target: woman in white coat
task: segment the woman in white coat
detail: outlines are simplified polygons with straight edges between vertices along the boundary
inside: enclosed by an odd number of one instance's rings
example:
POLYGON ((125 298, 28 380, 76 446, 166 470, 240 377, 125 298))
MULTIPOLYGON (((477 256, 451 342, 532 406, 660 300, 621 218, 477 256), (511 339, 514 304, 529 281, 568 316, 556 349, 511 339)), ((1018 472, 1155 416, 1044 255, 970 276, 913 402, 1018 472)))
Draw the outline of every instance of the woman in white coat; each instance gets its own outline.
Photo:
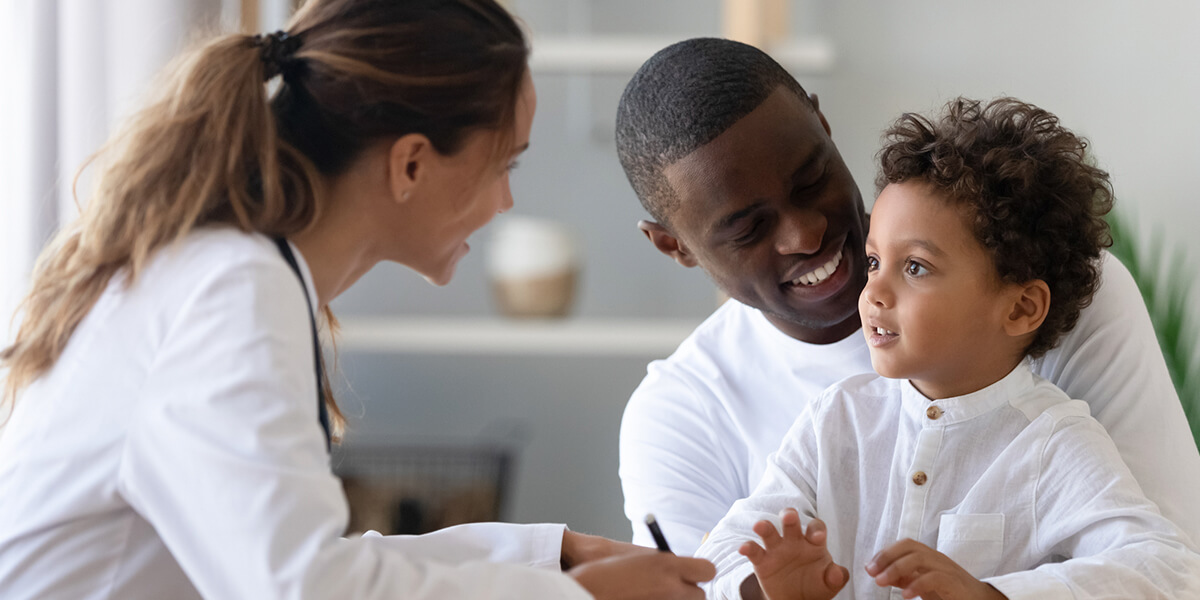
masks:
POLYGON ((13 410, 0 444, 0 594, 4 598, 610 598, 700 598, 696 583, 713 577, 712 564, 573 533, 561 525, 469 525, 418 537, 340 538, 347 524, 347 503, 329 467, 327 445, 342 422, 322 370, 314 316, 380 260, 405 264, 438 285, 450 281, 470 234, 512 206, 507 174, 527 144, 536 101, 527 66, 528 48, 518 25, 494 0, 314 0, 301 9, 286 31, 264 36, 230 35, 213 40, 173 64, 157 98, 102 152, 97 190, 79 220, 63 232, 40 259, 15 342, 0 354, 6 374, 3 399, 13 410))

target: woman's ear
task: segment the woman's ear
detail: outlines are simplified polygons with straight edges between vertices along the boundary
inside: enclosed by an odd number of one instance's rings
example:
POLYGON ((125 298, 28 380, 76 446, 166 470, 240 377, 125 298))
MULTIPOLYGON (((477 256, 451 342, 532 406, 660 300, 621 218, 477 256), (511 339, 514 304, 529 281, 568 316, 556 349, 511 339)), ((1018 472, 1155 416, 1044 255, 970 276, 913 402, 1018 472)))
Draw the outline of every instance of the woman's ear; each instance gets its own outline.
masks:
POLYGON ((428 138, 421 134, 407 134, 396 140, 391 146, 388 153, 388 181, 394 202, 407 203, 427 180, 432 161, 437 154, 428 138))
POLYGON ((1015 295, 1011 309, 1004 323, 1004 329, 1007 334, 1014 337, 1023 336, 1035 332, 1045 320, 1051 302, 1049 286, 1042 280, 1034 280, 1020 286, 1015 295))

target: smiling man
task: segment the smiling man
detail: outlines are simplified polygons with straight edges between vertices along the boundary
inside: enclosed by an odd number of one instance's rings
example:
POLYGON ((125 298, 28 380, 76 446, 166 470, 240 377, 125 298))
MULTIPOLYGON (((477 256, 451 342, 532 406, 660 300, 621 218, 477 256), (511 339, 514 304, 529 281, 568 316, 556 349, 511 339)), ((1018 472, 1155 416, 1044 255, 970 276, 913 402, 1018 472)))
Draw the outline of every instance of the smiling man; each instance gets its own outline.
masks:
MULTIPOLYGON (((626 87, 617 115, 617 153, 633 188, 653 220, 638 224, 655 248, 685 267, 701 267, 730 298, 667 359, 654 362, 629 402, 621 428, 620 473, 635 543, 654 545, 641 520, 652 511, 677 553, 691 553, 735 501, 748 496, 762 478, 767 455, 775 451, 788 428, 822 390, 845 377, 871 371, 870 358, 856 308, 866 279, 864 244, 867 221, 861 194, 832 140, 830 127, 818 105, 786 71, 761 51, 737 42, 706 38, 684 41, 660 51, 641 68, 626 87)), ((1103 258, 1101 287, 1073 330, 1058 347, 1033 363, 1033 371, 1089 404, 1094 416, 1105 425, 1148 497, 1194 538, 1200 538, 1200 515, 1192 505, 1200 493, 1200 460, 1135 283, 1125 268, 1107 253, 1103 258)), ((899 477, 910 465, 895 465, 899 477)))

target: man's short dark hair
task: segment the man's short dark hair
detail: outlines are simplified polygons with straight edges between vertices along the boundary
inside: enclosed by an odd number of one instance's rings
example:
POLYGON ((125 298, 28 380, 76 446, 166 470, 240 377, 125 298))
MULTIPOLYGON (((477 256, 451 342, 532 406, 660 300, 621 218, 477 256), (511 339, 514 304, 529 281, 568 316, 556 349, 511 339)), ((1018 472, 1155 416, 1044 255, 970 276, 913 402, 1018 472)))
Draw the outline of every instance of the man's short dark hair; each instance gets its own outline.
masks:
POLYGON ((1020 284, 1039 279, 1049 286, 1051 301, 1046 318, 1026 353, 1037 358, 1055 346, 1061 336, 1072 329, 1099 285, 1099 259, 1103 248, 1112 244, 1104 215, 1112 209, 1114 199, 1108 173, 1091 164, 1085 140, 1060 125, 1057 117, 1041 108, 1010 98, 997 99, 984 106, 981 102, 960 97, 948 103, 942 115, 935 120, 911 113, 904 114, 886 131, 877 186, 912 180, 926 182, 951 202, 970 207, 974 235, 991 255, 1001 281, 1020 284))
POLYGON ((772 58, 755 47, 730 40, 714 38, 695 38, 674 44, 658 52, 639 69, 627 86, 620 101, 616 122, 616 140, 619 159, 631 184, 645 209, 660 223, 666 223, 666 218, 678 201, 663 174, 664 169, 714 139, 756 108, 781 86, 792 91, 809 103, 807 94, 796 80, 772 58))

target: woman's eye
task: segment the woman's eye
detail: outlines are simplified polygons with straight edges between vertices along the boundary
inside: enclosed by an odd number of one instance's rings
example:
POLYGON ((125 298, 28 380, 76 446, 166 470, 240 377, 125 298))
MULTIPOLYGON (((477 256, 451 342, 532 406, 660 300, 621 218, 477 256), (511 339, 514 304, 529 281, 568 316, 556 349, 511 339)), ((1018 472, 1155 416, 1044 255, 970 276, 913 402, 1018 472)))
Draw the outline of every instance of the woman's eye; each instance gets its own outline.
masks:
POLYGON ((909 261, 905 268, 906 272, 911 276, 920 276, 928 271, 924 266, 914 261, 909 261))

